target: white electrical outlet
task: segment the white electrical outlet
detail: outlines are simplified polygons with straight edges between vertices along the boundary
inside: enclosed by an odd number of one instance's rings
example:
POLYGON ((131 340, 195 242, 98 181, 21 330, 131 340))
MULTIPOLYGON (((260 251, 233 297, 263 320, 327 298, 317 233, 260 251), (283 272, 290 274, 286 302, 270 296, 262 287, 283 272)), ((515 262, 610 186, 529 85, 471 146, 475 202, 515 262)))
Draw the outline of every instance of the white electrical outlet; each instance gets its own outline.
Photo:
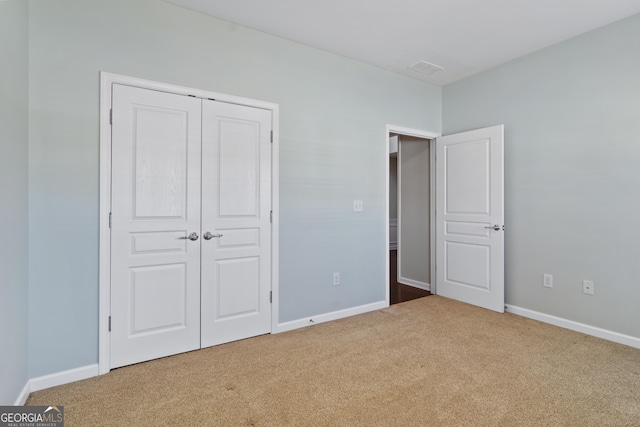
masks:
POLYGON ((334 272, 333 275, 333 285, 336 286, 340 285, 340 273, 338 272, 334 272))
POLYGON ((583 293, 586 294, 590 295, 594 295, 594 283, 593 281, 583 280, 583 293))
POLYGON ((553 286, 553 276, 550 274, 543 274, 543 286, 545 287, 552 288, 553 286))
POLYGON ((353 203, 353 211, 356 212, 362 212, 363 210, 363 201, 361 200, 354 200, 353 203))

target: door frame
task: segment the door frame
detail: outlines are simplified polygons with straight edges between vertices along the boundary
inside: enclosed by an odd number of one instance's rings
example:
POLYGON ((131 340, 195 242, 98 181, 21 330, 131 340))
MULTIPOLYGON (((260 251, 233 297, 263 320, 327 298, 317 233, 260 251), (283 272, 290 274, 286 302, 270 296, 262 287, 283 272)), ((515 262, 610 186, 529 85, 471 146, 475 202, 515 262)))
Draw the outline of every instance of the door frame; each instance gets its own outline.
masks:
POLYGON ((273 136, 272 145, 272 163, 271 176, 272 180, 271 197, 272 216, 271 263, 271 289, 272 293, 271 316, 271 333, 277 332, 279 305, 279 178, 279 104, 218 93, 105 72, 100 72, 99 142, 99 163, 100 167, 99 178, 99 316, 98 329, 99 347, 98 356, 99 374, 104 374, 110 371, 110 349, 109 318, 111 310, 110 297, 110 283, 111 279, 110 262, 110 254, 111 242, 109 218, 111 210, 111 122, 112 84, 118 84, 182 95, 192 96, 267 110, 271 111, 273 136))
MULTIPOLYGON (((430 255, 431 271, 430 277, 431 285, 431 293, 436 294, 436 270, 435 225, 435 191, 436 187, 435 162, 435 139, 443 135, 442 134, 428 131, 415 129, 389 124, 386 125, 385 142, 385 215, 385 291, 386 297, 385 301, 387 308, 390 303, 390 269, 389 252, 390 248, 389 239, 389 210, 390 206, 389 189, 389 179, 390 175, 389 160, 390 151, 389 148, 389 137, 393 134, 415 137, 429 140, 430 166, 430 242, 431 253, 430 255)), ((398 234, 398 248, 401 246, 400 237, 398 234)))

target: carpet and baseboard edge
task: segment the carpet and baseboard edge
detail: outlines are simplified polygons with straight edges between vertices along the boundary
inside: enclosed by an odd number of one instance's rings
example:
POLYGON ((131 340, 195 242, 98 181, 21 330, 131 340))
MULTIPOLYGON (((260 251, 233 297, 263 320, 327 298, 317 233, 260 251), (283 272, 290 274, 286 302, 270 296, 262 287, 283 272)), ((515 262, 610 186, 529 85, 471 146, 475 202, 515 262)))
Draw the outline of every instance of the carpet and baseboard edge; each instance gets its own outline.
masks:
MULTIPOLYGON (((512 305, 505 305, 506 312, 596 337, 640 349, 640 338, 611 331, 558 317, 512 305)), ((15 402, 17 406, 24 405, 30 393, 48 388, 89 378, 99 375, 98 363, 86 366, 29 379, 23 389, 17 397, 15 402)), ((283 332, 347 317, 386 308, 386 302, 382 301, 374 303, 304 318, 279 324, 276 332, 283 332)))
POLYGON ((389 305, 384 301, 381 301, 350 308, 303 318, 278 324, 278 328, 274 333, 284 332, 312 325, 340 319, 352 316, 386 308, 389 305))
POLYGON ((614 342, 636 348, 640 349, 640 338, 635 337, 581 323, 566 319, 543 313, 508 304, 504 306, 507 312, 517 315, 557 326, 614 342))
POLYGON ((24 405, 31 392, 39 391, 45 389, 78 381, 97 376, 99 373, 98 364, 94 364, 85 366, 29 379, 25 385, 22 391, 16 400, 15 405, 20 406, 24 405))

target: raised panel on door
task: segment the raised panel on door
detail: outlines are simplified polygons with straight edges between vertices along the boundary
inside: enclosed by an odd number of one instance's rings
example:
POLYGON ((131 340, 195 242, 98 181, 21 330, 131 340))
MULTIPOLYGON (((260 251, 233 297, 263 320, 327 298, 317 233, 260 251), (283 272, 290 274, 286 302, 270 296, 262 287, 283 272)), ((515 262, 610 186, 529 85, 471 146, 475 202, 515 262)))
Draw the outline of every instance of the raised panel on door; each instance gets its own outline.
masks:
POLYGON ((200 348, 200 241, 185 239, 191 232, 199 233, 200 217, 201 100, 193 98, 114 84, 113 89, 112 164, 111 291, 111 368, 200 348))
POLYGON ((445 296, 500 312, 504 312, 504 260, 503 165, 503 125, 443 137, 436 139, 436 171, 437 175, 436 198, 436 250, 437 266, 436 293, 445 296))
POLYGON ((271 226, 270 222, 271 200, 271 111, 249 107, 204 100, 203 104, 202 199, 202 232, 216 236, 202 242, 202 348, 213 345, 267 333, 271 330, 270 278, 271 262, 271 226))

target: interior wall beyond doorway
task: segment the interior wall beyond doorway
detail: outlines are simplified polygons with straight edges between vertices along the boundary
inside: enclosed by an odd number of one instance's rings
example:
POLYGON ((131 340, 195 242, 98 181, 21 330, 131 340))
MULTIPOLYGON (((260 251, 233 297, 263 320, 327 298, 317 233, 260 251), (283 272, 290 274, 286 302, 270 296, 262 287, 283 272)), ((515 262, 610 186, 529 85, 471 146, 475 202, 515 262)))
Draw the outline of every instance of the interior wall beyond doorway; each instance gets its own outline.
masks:
POLYGON ((390 250, 398 250, 398 191, 397 152, 390 154, 389 159, 389 192, 388 190, 389 198, 389 218, 388 225, 389 247, 390 250))
POLYGON ((398 199, 397 182, 398 178, 397 165, 397 156, 389 156, 389 213, 390 221, 397 220, 398 216, 398 199))
POLYGON ((418 138, 410 136, 400 136, 398 161, 399 205, 398 213, 399 223, 399 231, 398 282, 405 284, 429 290, 431 279, 431 185, 430 146, 428 139, 418 138))

